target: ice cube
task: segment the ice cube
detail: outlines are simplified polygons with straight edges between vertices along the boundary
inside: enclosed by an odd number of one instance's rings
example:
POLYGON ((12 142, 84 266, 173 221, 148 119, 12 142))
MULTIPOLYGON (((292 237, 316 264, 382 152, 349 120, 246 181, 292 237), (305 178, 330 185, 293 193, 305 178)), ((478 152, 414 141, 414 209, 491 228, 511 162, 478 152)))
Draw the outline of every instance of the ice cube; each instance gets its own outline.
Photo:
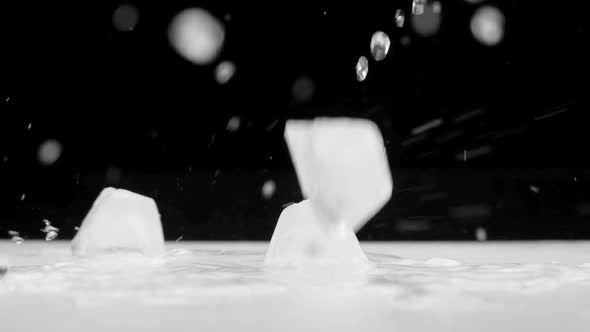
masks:
POLYGON ((299 203, 290 205, 284 209, 280 216, 266 254, 265 261, 266 265, 299 265, 307 263, 352 264, 366 264, 368 261, 361 248, 354 232, 343 225, 330 228, 323 227, 312 207, 310 200, 305 200, 299 203))
POLYGON ((285 136, 304 198, 309 198, 321 223, 343 223, 355 233, 386 204, 391 197, 393 185, 383 141, 379 129, 373 122, 363 119, 339 118, 320 118, 313 120, 290 120, 286 122, 285 136))
POLYGON ((85 218, 72 242, 72 252, 76 255, 81 255, 109 250, 137 250, 148 256, 155 256, 165 252, 164 239, 160 217, 155 201, 151 198, 122 189, 109 188, 102 191, 85 218))

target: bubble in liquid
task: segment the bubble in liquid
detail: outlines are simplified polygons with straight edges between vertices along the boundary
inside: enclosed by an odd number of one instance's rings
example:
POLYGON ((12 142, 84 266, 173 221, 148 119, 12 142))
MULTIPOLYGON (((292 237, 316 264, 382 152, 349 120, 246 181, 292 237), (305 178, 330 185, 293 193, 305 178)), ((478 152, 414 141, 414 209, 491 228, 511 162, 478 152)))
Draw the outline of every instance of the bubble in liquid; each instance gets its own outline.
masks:
POLYGON ((169 27, 169 39, 172 46, 179 54, 187 60, 199 65, 207 65, 214 61, 222 48, 225 38, 225 29, 221 22, 206 10, 198 8, 191 8, 183 11, 175 16, 172 20, 169 27))
POLYGON ((367 58, 365 56, 361 56, 358 60, 355 68, 356 70, 356 77, 358 81, 363 81, 366 79, 368 72, 368 66, 369 66, 367 58))
POLYGON ((381 31, 376 31, 372 36, 370 45, 371 53, 373 57, 376 61, 382 61, 386 56, 389 50, 391 42, 389 36, 385 33, 381 31))
POLYGON ((424 13, 425 3, 426 5, 426 0, 413 0, 412 7, 412 14, 415 15, 421 15, 424 13))
POLYGON ((292 88, 292 92, 293 96, 297 102, 307 102, 311 100, 313 96, 315 88, 314 82, 311 78, 306 76, 302 76, 295 80, 292 88))
POLYGON ((262 189, 262 196, 266 199, 271 199, 274 194, 276 189, 276 185, 274 181, 272 180, 268 180, 263 184, 262 189))
POLYGON ((438 31, 440 27, 441 22, 440 7, 437 13, 436 8, 434 4, 425 6, 423 10, 421 15, 412 16, 411 20, 413 28, 417 34, 423 37, 429 37, 435 35, 438 31))
POLYGON ((505 19, 501 11, 494 7, 490 6, 484 6, 477 10, 471 20, 470 25, 471 31, 476 40, 488 46, 493 46, 497 44, 503 39, 505 19))
POLYGON ((217 65, 215 72, 215 78, 218 83, 222 85, 230 81, 233 76, 236 70, 235 66, 232 62, 228 61, 223 61, 217 65))
POLYGON ((398 8, 395 14, 395 20, 397 27, 401 28, 402 27, 403 27, 405 20, 405 15, 403 10, 398 8))
POLYGON ((235 116, 232 116, 228 121, 227 126, 226 124, 226 129, 231 132, 234 132, 238 130, 241 124, 241 121, 239 117, 235 116))
POLYGON ((115 28, 120 31, 123 32, 133 31, 138 21, 139 15, 136 7, 130 4, 122 4, 117 8, 113 14, 112 21, 115 28))
POLYGON ((51 165, 57 161, 61 155, 62 150, 62 146, 57 140, 53 139, 49 139, 41 144, 38 150, 38 159, 40 163, 46 166, 51 165))

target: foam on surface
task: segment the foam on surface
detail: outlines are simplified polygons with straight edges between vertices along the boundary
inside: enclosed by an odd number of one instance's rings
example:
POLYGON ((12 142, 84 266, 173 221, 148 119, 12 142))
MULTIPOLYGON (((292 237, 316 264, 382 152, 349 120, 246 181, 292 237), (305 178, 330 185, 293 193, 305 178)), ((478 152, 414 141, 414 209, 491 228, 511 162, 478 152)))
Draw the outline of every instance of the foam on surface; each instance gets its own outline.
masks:
POLYGON ((78 232, 72 241, 72 252, 76 255, 121 249, 130 250, 135 250, 150 256, 159 255, 165 253, 164 239, 160 217, 156 204, 153 199, 123 189, 105 188, 100 194, 82 223, 78 232))

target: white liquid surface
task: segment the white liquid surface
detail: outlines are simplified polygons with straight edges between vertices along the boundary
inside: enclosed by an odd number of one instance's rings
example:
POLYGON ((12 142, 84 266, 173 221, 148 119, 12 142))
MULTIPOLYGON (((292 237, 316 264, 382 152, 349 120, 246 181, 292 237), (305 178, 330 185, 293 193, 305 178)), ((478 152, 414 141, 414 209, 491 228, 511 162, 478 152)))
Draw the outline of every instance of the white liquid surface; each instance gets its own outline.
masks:
POLYGON ((267 243, 251 242, 168 242, 166 255, 153 259, 131 253, 115 254, 91 258, 73 258, 67 241, 30 241, 17 245, 9 241, 0 241, 0 265, 8 268, 6 272, 0 267, 0 318, 2 330, 35 331, 48 329, 58 331, 162 331, 166 330, 187 331, 429 331, 589 331, 590 324, 590 242, 360 243, 372 264, 370 271, 351 271, 335 267, 308 271, 265 268, 263 264, 267 243))

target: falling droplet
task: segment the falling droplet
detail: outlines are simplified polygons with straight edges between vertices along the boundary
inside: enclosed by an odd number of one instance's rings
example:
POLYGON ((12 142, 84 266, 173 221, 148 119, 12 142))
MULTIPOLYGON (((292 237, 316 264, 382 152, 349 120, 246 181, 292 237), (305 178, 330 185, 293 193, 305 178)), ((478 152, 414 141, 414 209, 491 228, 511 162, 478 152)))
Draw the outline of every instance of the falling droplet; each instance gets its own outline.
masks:
POLYGON ((30 122, 27 127, 27 130, 31 130, 32 126, 32 122, 30 122))
POLYGON ((414 29, 417 34, 423 37, 429 37, 435 35, 439 31, 441 23, 440 4, 436 5, 438 3, 434 3, 431 5, 427 5, 423 7, 421 15, 415 15, 411 17, 412 28, 414 29))
POLYGON ((183 238, 182 234, 180 237, 176 239, 176 242, 178 242, 183 239, 183 238))
POLYGON ((274 195, 276 189, 276 185, 274 181, 272 180, 268 180, 263 184, 262 191, 262 196, 266 199, 268 200, 269 199, 274 195))
POLYGON ((122 4, 117 8, 113 14, 112 21, 115 28, 119 31, 124 32, 133 31, 138 21, 139 15, 136 7, 130 4, 122 4))
POLYGON ((217 65, 215 72, 215 78, 218 84, 222 85, 225 84, 230 81, 234 74, 236 70, 236 68, 232 61, 223 61, 217 65))
POLYGON ((381 61, 385 58, 388 53, 391 43, 388 35, 381 31, 376 31, 372 36, 370 45, 371 53, 373 57, 376 61, 381 61))
POLYGON ((502 40, 504 33, 504 25, 505 19, 503 14, 497 8, 490 6, 485 6, 477 10, 477 11, 472 18, 470 25, 471 31, 476 40, 488 46, 493 46, 497 44, 502 40))
POLYGON ((21 196, 20 200, 23 201, 25 200, 26 196, 27 195, 23 193, 21 196))
POLYGON ((302 103, 310 101, 312 98, 314 93, 315 87, 313 80, 309 77, 303 76, 295 80, 292 88, 292 92, 294 99, 298 102, 302 103))
POLYGON ((183 11, 173 18, 170 24, 169 31, 169 36, 170 42, 174 49, 183 57, 189 61, 199 65, 207 65, 214 61, 222 48, 225 38, 225 29, 220 21, 206 10, 198 8, 191 8, 183 11))
POLYGON ((55 139, 49 139, 41 144, 38 150, 38 158, 39 162, 45 166, 51 165, 57 161, 61 157, 62 148, 61 144, 55 139))
POLYGON ((440 14, 442 11, 442 6, 440 2, 436 1, 432 3, 432 11, 436 14, 440 14))
POLYGON ((403 10, 398 8, 395 14, 395 20, 397 27, 402 28, 404 24, 405 20, 405 14, 403 10))
POLYGON ((79 226, 75 226, 74 228, 77 232, 80 228, 79 226))
POLYGON ((534 193, 538 193, 540 192, 540 188, 536 186, 532 185, 528 188, 534 193))
POLYGON ((487 233, 485 229, 486 228, 480 227, 479 226, 476 230, 475 234, 477 241, 486 241, 487 239, 487 233))
POLYGON ((239 117, 235 116, 232 116, 228 121, 227 126, 226 124, 226 129, 231 132, 234 132, 238 130, 241 124, 241 121, 239 117))
POLYGON ((422 15, 424 11, 425 3, 426 5, 426 0, 413 0, 412 7, 412 14, 415 15, 422 15))
POLYGON ((46 236, 45 239, 47 241, 51 241, 55 239, 56 237, 57 239, 58 233, 54 231, 49 231, 46 236))
POLYGON ((358 61, 355 68, 356 68, 356 77, 358 81, 363 81, 366 79, 368 72, 368 61, 366 57, 365 56, 361 56, 358 61))

